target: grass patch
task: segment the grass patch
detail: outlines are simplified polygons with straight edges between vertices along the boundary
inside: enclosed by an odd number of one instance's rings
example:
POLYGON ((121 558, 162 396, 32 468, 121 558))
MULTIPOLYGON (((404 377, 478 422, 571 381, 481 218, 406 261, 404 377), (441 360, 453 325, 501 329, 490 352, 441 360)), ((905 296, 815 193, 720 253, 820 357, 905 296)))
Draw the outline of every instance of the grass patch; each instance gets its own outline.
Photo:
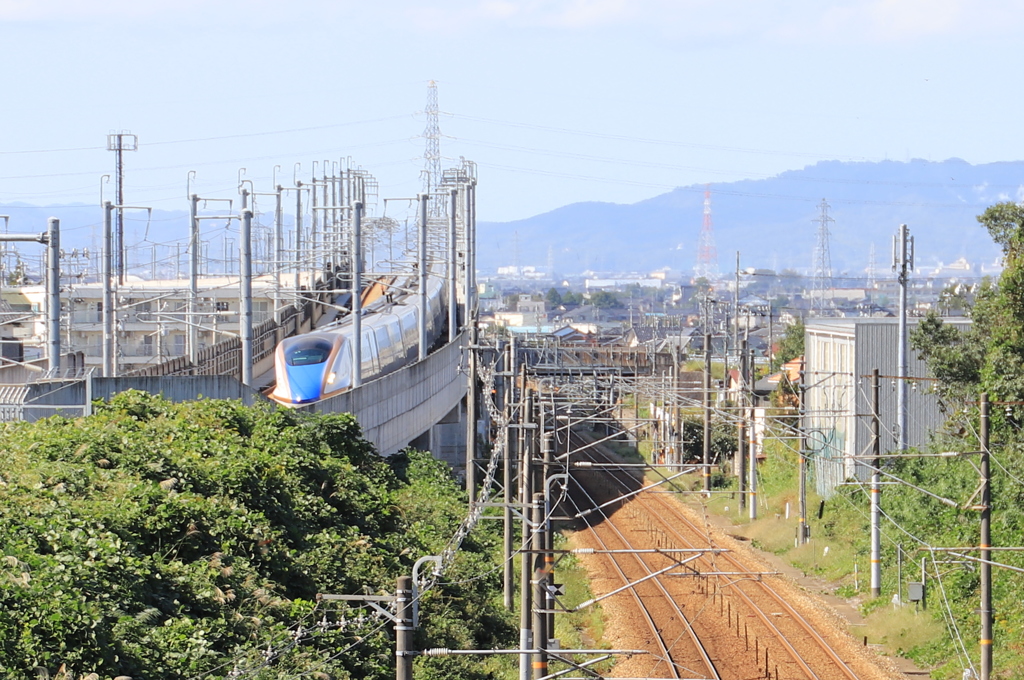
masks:
MULTIPOLYGON (((577 612, 569 612, 555 616, 555 635, 560 641, 562 649, 590 649, 609 648, 608 644, 603 641, 605 626, 603 611, 599 603, 577 612)), ((566 608, 570 609, 589 599, 593 596, 586 571, 576 556, 568 555, 560 560, 556 567, 556 582, 564 584, 565 596, 559 599, 566 608)), ((615 661, 611 659, 591 667, 595 672, 604 673, 610 670, 614 665, 615 661)))
POLYGON ((925 612, 915 611, 914 606, 890 607, 878 608, 866 618, 864 631, 871 643, 882 645, 887 654, 896 655, 906 655, 909 651, 923 646, 936 639, 941 638, 944 634, 944 625, 925 612))
POLYGON ((797 534, 797 523, 794 519, 790 520, 770 518, 758 521, 745 527, 743 534, 750 539, 753 545, 761 550, 775 554, 782 554, 794 548, 797 534))

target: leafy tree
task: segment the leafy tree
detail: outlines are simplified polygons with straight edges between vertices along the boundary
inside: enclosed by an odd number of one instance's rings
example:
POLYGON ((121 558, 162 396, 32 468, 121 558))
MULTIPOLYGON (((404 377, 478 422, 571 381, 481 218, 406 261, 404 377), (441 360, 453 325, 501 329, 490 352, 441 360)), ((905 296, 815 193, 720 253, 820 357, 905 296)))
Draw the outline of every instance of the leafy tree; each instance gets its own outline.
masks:
MULTIPOLYGON (((1024 476, 1024 436, 1021 429, 1024 391, 1024 206, 1002 202, 987 209, 977 220, 1003 250, 1005 268, 996 286, 987 280, 979 286, 973 305, 966 310, 974 321, 969 329, 960 331, 933 314, 920 321, 909 340, 938 380, 935 387, 949 416, 946 430, 935 435, 934 449, 968 451, 977 449, 978 414, 976 404, 979 392, 988 392, 991 400, 1004 403, 992 410, 990 441, 999 471, 991 476, 993 506, 992 543, 996 545, 1019 545, 1024 521, 1024 489, 1018 481, 1024 476)), ((977 538, 977 516, 971 512, 944 506, 905 487, 897 486, 886 495, 887 514, 905 530, 934 545, 973 545, 977 538)), ((895 460, 894 473, 948 499, 970 499, 977 486, 977 472, 970 460, 917 459, 895 460)), ((999 614, 996 626, 1001 648, 1012 648, 1022 643, 1021 623, 1024 619, 1024 604, 1020 599, 1021 577, 1013 573, 998 569, 993 606, 999 614)), ((961 625, 977 626, 978 577, 972 572, 953 572, 945 583, 952 611, 961 625)), ((930 664, 948 658, 948 644, 938 640, 934 646, 917 652, 930 664)), ((1023 561, 1016 553, 1002 553, 996 560, 1020 567, 1023 561)), ((997 657, 997 666, 1013 666, 1012 660, 997 657)), ((1008 667, 1004 675, 1014 674, 1008 667)))
POLYGON ((934 313, 922 321, 910 336, 911 344, 927 362, 931 371, 940 381, 939 390, 948 398, 954 398, 961 403, 976 398, 978 391, 988 391, 992 399, 1008 401, 1024 399, 1024 257, 1024 207, 1011 203, 1001 203, 988 208, 978 219, 1003 250, 1005 267, 997 286, 986 280, 980 287, 970 312, 973 323, 969 330, 962 332, 946 325, 934 313))
MULTIPOLYGON (((54 673, 63 665, 70 677, 126 675, 155 678, 226 677, 235 668, 254 678, 296 677, 393 678, 393 648, 380 619, 315 603, 317 593, 389 592, 418 556, 438 553, 455 532, 466 502, 444 465, 414 451, 385 461, 362 437, 351 415, 312 416, 267 405, 246 407, 237 402, 215 401, 175 404, 150 395, 130 391, 96 407, 93 417, 6 424, 0 433, 0 676, 33 677, 37 666, 54 673)), ((452 583, 484 575, 459 593, 439 587, 424 599, 422 636, 429 646, 460 646, 452 631, 475 643, 504 646, 513 642, 514 628, 491 594, 496 592, 493 551, 499 539, 493 526, 485 522, 467 538, 452 569, 452 583)))
POLYGON ((612 292, 599 290, 590 295, 590 302, 595 308, 604 309, 619 307, 620 303, 618 297, 612 292))
POLYGON ((798 320, 787 327, 782 338, 779 342, 779 348, 775 355, 775 368, 798 357, 803 356, 805 349, 805 327, 802 320, 798 320))
POLYGON ((562 304, 568 306, 582 304, 584 299, 582 294, 574 293, 570 290, 561 296, 562 304))
POLYGON ((563 303, 563 298, 555 287, 550 288, 545 297, 546 302, 551 308, 555 308, 559 306, 563 303))

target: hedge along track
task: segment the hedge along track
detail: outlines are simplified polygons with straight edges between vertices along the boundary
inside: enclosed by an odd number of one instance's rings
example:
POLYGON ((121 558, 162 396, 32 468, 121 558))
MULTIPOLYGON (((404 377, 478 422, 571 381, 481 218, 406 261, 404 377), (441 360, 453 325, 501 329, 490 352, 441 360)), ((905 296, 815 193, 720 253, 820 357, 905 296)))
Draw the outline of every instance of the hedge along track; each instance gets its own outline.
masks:
MULTIPOLYGON (((859 676, 850 668, 807 620, 764 580, 745 579, 723 582, 723 576, 717 576, 720 588, 726 587, 742 601, 776 640, 808 680, 834 680, 836 671, 849 680, 858 680, 859 676), (801 635, 824 653, 833 666, 827 675, 819 675, 804 659, 773 619, 783 620, 788 619, 797 626, 801 635), (755 584, 763 593, 767 594, 782 611, 782 616, 764 611, 742 587, 744 583, 755 584)), ((708 535, 707 529, 696 526, 674 504, 651 492, 642 492, 635 495, 633 501, 644 507, 648 520, 661 526, 661 533, 673 543, 678 542, 682 547, 691 548, 699 547, 677 529, 676 525, 684 525, 697 535, 708 535)), ((586 453, 587 457, 596 462, 617 462, 606 452, 591 446, 586 453)), ((627 492, 639 482, 629 474, 632 483, 626 481, 621 472, 607 475, 627 492)), ((725 560, 739 573, 745 573, 748 567, 727 553, 719 553, 716 558, 725 560)), ((710 571, 716 571, 715 558, 702 558, 701 563, 710 571)))
MULTIPOLYGON (((654 670, 658 670, 663 662, 674 679, 683 678, 679 673, 681 665, 673 660, 673 651, 678 638, 670 645, 662 634, 654 620, 648 606, 637 591, 638 586, 649 584, 657 589, 665 602, 670 603, 677 619, 682 622, 695 651, 705 665, 709 680, 722 680, 714 664, 682 610, 669 593, 656 575, 641 584, 636 584, 628 589, 654 636, 661 651, 661 659, 654 670)), ((583 517, 587 524, 587 528, 602 550, 619 549, 635 549, 610 519, 603 509, 598 509, 583 517), (592 516, 597 518, 613 531, 623 548, 612 548, 595 528, 592 516)), ((576 486, 586 497, 586 503, 577 503, 570 493, 569 499, 579 513, 600 505, 581 484, 576 486)), ((617 559, 620 555, 614 554, 605 555, 624 585, 632 581, 627 575, 617 559)), ((637 554, 622 554, 624 558, 635 560, 636 564, 650 576, 657 572, 637 554)))

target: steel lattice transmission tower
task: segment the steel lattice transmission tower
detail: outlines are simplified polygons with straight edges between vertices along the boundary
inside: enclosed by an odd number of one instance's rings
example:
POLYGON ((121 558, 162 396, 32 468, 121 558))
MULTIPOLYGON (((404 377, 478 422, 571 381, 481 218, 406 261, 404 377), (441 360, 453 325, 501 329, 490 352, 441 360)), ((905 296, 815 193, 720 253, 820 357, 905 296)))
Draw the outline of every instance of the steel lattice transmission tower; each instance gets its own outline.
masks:
POLYGON ((832 294, 833 283, 829 241, 830 237, 829 224, 836 222, 828 213, 830 206, 824 198, 819 206, 821 212, 817 219, 812 221, 818 224, 815 252, 813 281, 811 297, 811 313, 820 316, 829 315, 834 309, 832 294))
POLYGON ((440 200, 437 194, 440 189, 442 178, 440 146, 440 137, 438 93, 436 82, 431 80, 428 85, 428 92, 426 109, 427 123, 423 135, 426 141, 424 156, 424 168, 423 173, 424 193, 431 197, 428 210, 430 216, 446 216, 446 201, 440 200))
POLYGON ((703 278, 710 281, 718 278, 718 261, 712 222, 710 183, 705 187, 703 207, 703 222, 698 244, 697 262, 694 269, 696 278, 703 278))

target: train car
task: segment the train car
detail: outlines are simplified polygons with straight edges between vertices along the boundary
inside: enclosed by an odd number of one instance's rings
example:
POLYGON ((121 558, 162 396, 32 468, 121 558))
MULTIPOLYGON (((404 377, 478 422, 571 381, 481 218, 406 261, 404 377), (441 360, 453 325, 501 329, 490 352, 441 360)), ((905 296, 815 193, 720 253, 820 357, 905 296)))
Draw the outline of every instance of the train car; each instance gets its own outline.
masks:
MULTIPOLYGON (((354 331, 351 315, 338 322, 303 335, 287 338, 278 344, 275 354, 276 385, 269 397, 289 407, 310 404, 339 394, 352 387, 352 374, 354 331)), ((385 296, 363 310, 361 328, 361 377, 364 382, 397 370, 418 358, 419 295, 415 292, 406 292, 397 297, 385 296)), ((445 306, 446 288, 440 276, 427 278, 427 342, 431 346, 443 330, 446 314, 445 306)))

